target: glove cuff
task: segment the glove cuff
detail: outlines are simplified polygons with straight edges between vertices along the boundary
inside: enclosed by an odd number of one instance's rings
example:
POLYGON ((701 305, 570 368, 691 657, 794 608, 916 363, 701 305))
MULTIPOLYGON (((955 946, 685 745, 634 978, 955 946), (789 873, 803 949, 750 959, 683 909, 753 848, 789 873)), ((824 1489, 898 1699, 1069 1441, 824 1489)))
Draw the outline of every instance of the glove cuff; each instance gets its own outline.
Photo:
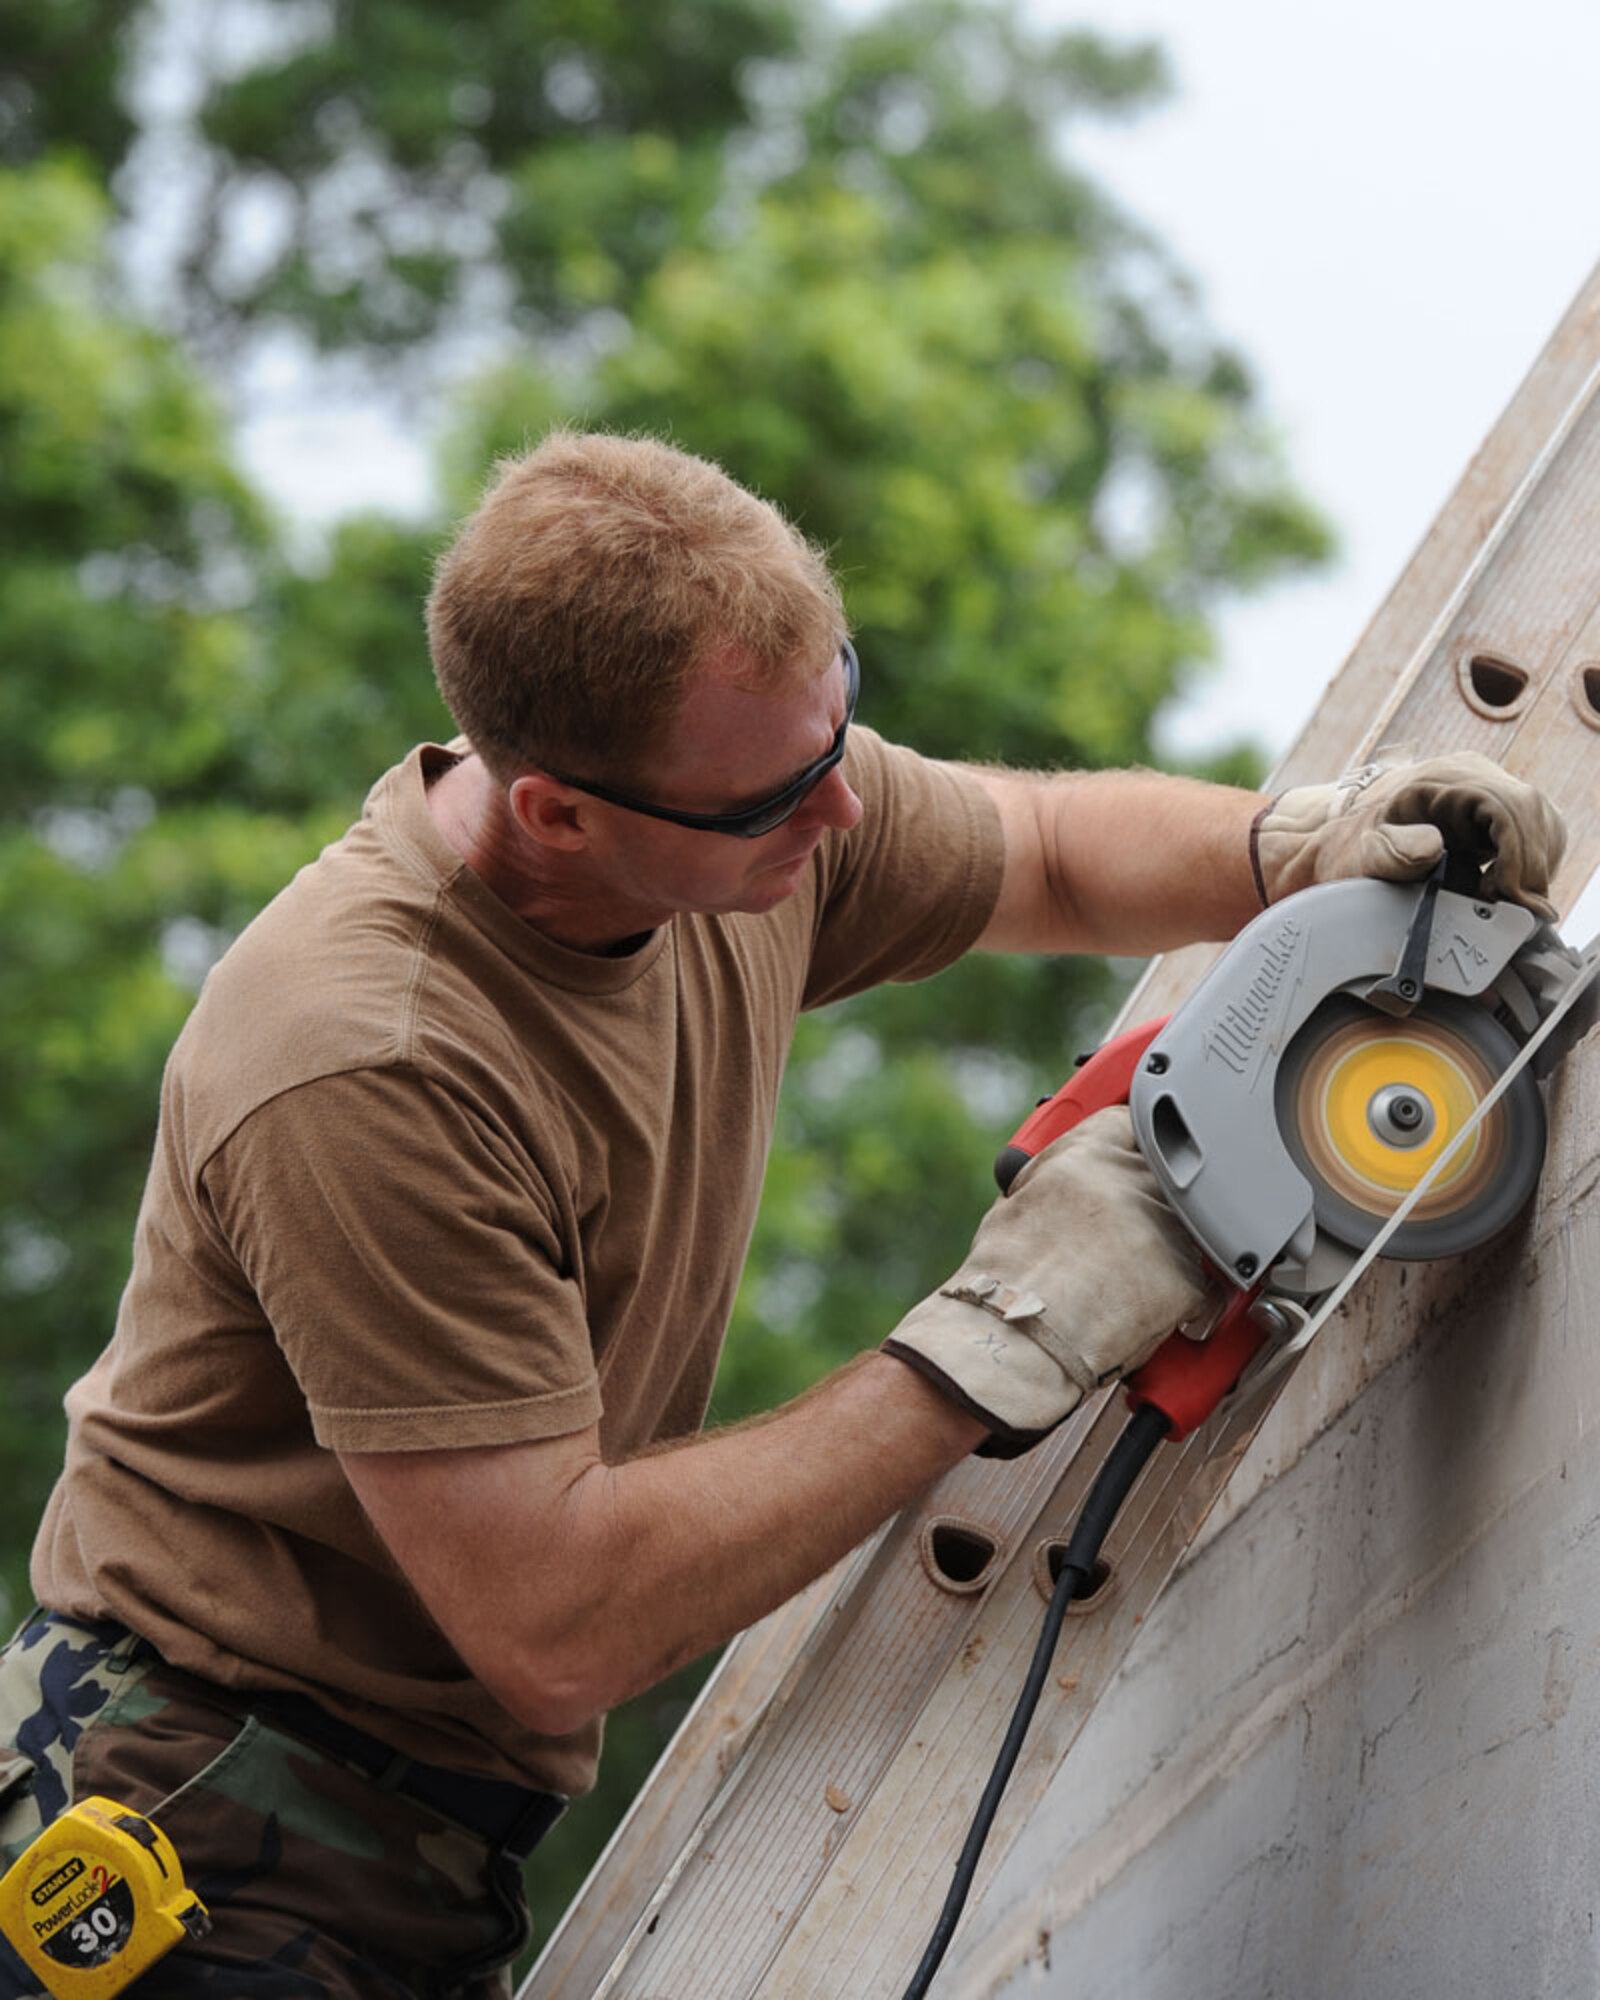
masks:
POLYGON ((1251 853, 1264 908, 1324 878, 1325 844, 1341 837, 1329 831, 1352 807, 1378 773, 1378 766, 1371 765, 1352 770, 1335 782, 1293 787, 1274 798, 1251 826, 1251 853))
POLYGON ((882 1351, 901 1361, 921 1376, 950 1401, 989 1428, 989 1435, 974 1448, 972 1455, 1008 1459, 1022 1456, 1047 1435, 1053 1424, 1043 1429, 1023 1430, 1001 1421, 992 1410, 983 1407, 952 1377, 921 1351, 890 1336, 882 1344, 882 1351))
POLYGON ((1248 851, 1253 880, 1262 909, 1266 909, 1270 902, 1262 869, 1260 849, 1260 840, 1263 823, 1274 809, 1276 801, 1270 800, 1255 814, 1250 826, 1248 840, 1248 851))
POLYGON ((884 1350, 911 1366, 995 1434, 1006 1456, 1027 1449, 1077 1407, 1086 1389, 1095 1386, 1080 1363, 1070 1370, 1042 1336, 1043 1301, 1036 1294, 1017 1292, 985 1274, 976 1272, 954 1277, 947 1288, 914 1307, 884 1343, 884 1350))

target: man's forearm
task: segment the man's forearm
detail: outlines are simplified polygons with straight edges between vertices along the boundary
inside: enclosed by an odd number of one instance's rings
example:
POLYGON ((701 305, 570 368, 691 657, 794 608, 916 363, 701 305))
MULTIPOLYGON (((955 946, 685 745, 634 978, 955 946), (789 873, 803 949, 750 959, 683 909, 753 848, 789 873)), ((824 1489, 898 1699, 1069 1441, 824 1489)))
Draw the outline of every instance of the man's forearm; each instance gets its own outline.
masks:
POLYGON ((576 1545, 590 1552, 595 1578, 606 1580, 591 1605, 587 1633, 574 1632, 573 1664, 565 1670, 576 1700, 608 1708, 741 1631, 811 1582, 973 1449, 986 1431, 898 1361, 872 1353, 772 1416, 611 1467, 597 1465, 573 1491, 570 1520, 576 1545))
POLYGON ((397 1561, 472 1671, 514 1715, 548 1734, 566 1733, 731 1637, 807 1585, 982 1441, 986 1430, 894 1358, 873 1352, 769 1417, 612 1465, 602 1462, 596 1433, 509 1447, 345 1458, 352 1483, 397 1561))
POLYGON ((1263 907, 1250 858, 1250 826, 1265 801, 1257 794, 1150 771, 1092 774, 1051 784, 1045 792, 1056 875, 1080 935, 1092 938, 1091 950, 1141 953, 1232 936, 1263 907))
POLYGON ((1230 938, 1263 907, 1251 853, 1251 827, 1265 800, 1255 793, 1142 770, 1046 776, 969 767, 998 805, 1007 837, 1007 871, 999 909, 980 942, 985 949, 1141 955, 1193 942, 1230 938))

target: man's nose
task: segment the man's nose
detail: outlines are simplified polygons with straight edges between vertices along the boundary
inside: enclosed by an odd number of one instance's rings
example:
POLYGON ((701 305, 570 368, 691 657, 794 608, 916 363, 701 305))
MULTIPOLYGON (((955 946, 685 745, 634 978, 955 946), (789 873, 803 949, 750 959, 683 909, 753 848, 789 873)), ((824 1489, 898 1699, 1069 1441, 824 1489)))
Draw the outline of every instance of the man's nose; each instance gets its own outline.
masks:
POLYGON ((863 813, 862 802, 845 779, 842 766, 836 766, 810 791, 794 816, 801 826, 817 825, 847 831, 859 822, 863 813))

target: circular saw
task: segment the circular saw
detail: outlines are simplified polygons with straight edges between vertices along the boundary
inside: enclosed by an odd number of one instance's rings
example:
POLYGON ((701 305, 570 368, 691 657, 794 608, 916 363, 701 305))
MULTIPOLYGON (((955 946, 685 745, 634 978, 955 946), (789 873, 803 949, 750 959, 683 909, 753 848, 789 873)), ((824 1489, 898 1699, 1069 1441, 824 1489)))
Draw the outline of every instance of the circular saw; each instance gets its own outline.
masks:
POLYGON ((1535 1074, 1522 1053, 1588 967, 1527 909, 1447 889, 1443 869, 1418 886, 1365 879, 1321 885, 1274 905, 1239 935, 1177 1014, 1141 1041, 1127 1096, 1139 1145, 1165 1193, 1215 1268, 1235 1284, 1306 1302, 1330 1292, 1370 1246, 1392 1259, 1452 1256, 1487 1242, 1512 1223, 1533 1193, 1543 1161, 1546 1124, 1535 1074), (1431 1181, 1396 1228, 1391 1222, 1429 1174, 1431 1181))
POLYGON ((1234 1390, 1258 1398, 1312 1340, 1374 1257, 1430 1260, 1485 1245, 1521 1214, 1537 1186, 1546 1142, 1539 1082, 1600 1016, 1600 946, 1580 955, 1523 906, 1483 899, 1478 883, 1448 888, 1449 857, 1419 886, 1360 879, 1316 886, 1267 909, 1227 949, 1177 1013, 1116 1035, 1026 1119, 995 1162, 1002 1190, 1041 1148, 1107 1104, 1127 1103, 1140 1151, 1221 1285, 1203 1322, 1177 1331, 1128 1381, 1131 1402, 1160 1408, 1174 1438, 1188 1435, 1234 1390), (1253 1365, 1264 1342, 1276 1343, 1262 1366, 1253 1365))

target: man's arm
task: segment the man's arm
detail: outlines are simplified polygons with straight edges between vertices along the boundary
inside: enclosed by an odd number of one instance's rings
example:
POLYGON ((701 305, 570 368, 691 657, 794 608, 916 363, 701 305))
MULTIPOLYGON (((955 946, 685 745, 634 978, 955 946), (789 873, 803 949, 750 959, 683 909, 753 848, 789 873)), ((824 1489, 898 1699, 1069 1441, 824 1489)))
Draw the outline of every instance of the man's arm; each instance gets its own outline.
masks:
POLYGON ((1487 892, 1523 903, 1547 921, 1556 915, 1548 893, 1566 845, 1561 814, 1537 790, 1477 753, 1457 752, 1387 766, 1371 763, 1329 784, 1297 787, 1269 803, 1257 794, 1141 770, 1045 776, 963 765, 996 802, 1005 834, 1005 862, 999 899, 976 947, 993 951, 1149 953, 1191 942, 1231 938, 1263 905, 1315 883, 1365 876, 1398 881, 1420 880, 1447 849, 1481 865, 1487 892))
POLYGON ((999 901, 976 946, 986 951, 1083 952, 1141 955, 1197 941, 1230 938, 1263 907, 1251 861, 1250 826, 1267 801, 1253 793, 1143 770, 1042 775, 966 766, 999 808, 1005 839, 1005 862, 999 901))
POLYGON ((734 1635, 800 1590, 973 1449, 988 1429, 895 1359, 872 1353, 767 1418, 611 1466, 602 1461, 597 1430, 504 1447, 339 1455, 347 1476, 383 1541, 467 1666, 511 1714, 544 1734, 568 1733, 734 1635))
POLYGON ((544 1733, 566 1734, 762 1616, 804 1586, 986 1438, 1010 1450, 1028 1447, 1060 1423, 1086 1393, 1142 1358, 1199 1307, 1204 1291, 1199 1251, 1167 1207, 1135 1143, 1126 1108, 1107 1107, 1043 1149, 984 1214, 956 1276, 904 1316, 883 1351, 848 1366, 768 1419, 610 1465, 595 1427, 537 1442, 376 1453, 341 1450, 340 1462, 379 1535, 469 1669, 510 1713, 544 1733))

